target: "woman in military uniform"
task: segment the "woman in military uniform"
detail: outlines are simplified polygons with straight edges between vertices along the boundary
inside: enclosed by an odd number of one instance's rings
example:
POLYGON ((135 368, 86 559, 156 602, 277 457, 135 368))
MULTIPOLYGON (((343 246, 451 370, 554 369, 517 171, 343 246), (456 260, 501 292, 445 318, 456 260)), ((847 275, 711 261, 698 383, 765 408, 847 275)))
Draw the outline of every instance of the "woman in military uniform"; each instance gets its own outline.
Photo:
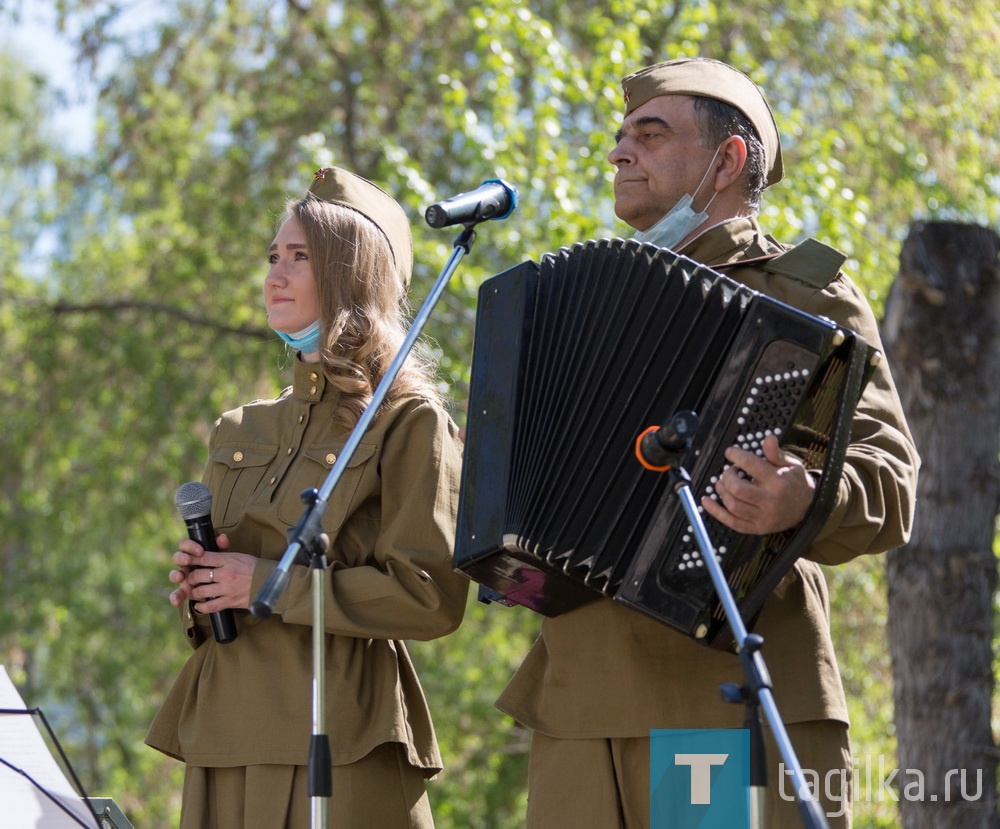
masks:
MULTIPOLYGON (((146 743, 186 763, 181 829, 306 827, 312 810, 307 776, 312 716, 312 593, 308 567, 296 563, 270 617, 259 619, 245 612, 287 549, 287 531, 302 515, 301 491, 321 486, 406 335, 402 308, 413 264, 409 222, 397 203, 372 183, 339 168, 319 170, 306 198, 291 202, 269 251, 264 293, 269 325, 296 350, 292 385, 274 399, 258 400, 223 415, 214 426, 203 480, 212 493, 212 519, 221 552, 206 552, 193 540, 183 539, 174 558, 172 603, 180 609, 185 634, 194 650, 151 726, 146 743), (227 645, 213 639, 208 613, 234 609, 239 636, 227 645)), ((454 631, 463 617, 468 583, 451 565, 461 454, 456 428, 436 395, 429 368, 412 356, 404 366, 331 496, 322 524, 330 543, 325 579, 325 698, 333 780, 329 827, 377 826, 384 829, 434 826, 423 782, 442 768, 432 721, 403 639, 428 640, 454 631)))

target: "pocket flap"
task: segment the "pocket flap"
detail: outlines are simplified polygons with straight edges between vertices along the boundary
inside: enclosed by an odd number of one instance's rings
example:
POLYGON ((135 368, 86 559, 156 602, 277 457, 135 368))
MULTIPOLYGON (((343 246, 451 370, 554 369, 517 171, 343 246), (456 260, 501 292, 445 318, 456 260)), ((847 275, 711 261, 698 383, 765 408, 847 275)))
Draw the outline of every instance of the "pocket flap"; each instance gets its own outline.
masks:
POLYGON ((236 469, 263 466, 271 462, 277 453, 277 445, 239 444, 223 444, 215 447, 211 453, 211 460, 225 465, 232 469, 236 469))
MULTIPOLYGON (((343 449, 343 443, 330 446, 312 446, 303 452, 305 457, 329 469, 335 464, 343 449)), ((375 454, 376 446, 372 444, 359 443, 348 464, 348 468, 354 468, 368 461, 375 454)))

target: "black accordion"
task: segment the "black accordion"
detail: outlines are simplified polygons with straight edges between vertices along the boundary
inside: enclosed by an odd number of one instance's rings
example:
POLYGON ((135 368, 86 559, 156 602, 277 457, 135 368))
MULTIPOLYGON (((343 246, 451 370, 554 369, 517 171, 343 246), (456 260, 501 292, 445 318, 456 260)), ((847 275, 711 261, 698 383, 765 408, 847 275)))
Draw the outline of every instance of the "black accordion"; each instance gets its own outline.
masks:
POLYGON ((722 453, 732 444, 761 453, 761 441, 770 433, 820 475, 810 514, 794 529, 766 536, 741 536, 703 513, 704 524, 744 620, 751 625, 764 601, 816 535, 832 508, 857 403, 875 354, 858 334, 783 304, 673 252, 632 240, 606 239, 573 245, 524 263, 484 282, 479 293, 454 565, 483 586, 480 596, 555 616, 603 596, 630 606, 711 647, 730 648, 732 635, 679 498, 668 485, 668 476, 642 467, 634 452, 638 435, 682 411, 696 412, 699 426, 681 460, 696 499, 713 493, 713 483, 728 464, 722 453))

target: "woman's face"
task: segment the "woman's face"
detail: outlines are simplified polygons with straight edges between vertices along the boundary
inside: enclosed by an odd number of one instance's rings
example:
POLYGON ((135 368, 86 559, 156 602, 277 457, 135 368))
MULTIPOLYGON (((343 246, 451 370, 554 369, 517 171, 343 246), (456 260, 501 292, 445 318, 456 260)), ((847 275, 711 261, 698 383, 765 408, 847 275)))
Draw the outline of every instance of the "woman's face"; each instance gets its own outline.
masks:
POLYGON ((319 318, 319 303, 316 285, 304 234, 298 221, 294 217, 284 220, 268 251, 269 270, 264 283, 264 298, 269 326, 274 330, 289 334, 294 334, 308 327, 319 318))

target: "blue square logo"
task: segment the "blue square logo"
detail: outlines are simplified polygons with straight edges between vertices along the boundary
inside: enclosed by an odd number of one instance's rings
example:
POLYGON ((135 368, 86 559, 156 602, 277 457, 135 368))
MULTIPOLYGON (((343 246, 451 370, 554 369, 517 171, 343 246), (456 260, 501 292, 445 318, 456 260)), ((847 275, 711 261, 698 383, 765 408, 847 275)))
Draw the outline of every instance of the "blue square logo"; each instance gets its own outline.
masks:
POLYGON ((685 730, 651 730, 650 735, 650 829, 750 829, 749 732, 745 729, 685 730))

